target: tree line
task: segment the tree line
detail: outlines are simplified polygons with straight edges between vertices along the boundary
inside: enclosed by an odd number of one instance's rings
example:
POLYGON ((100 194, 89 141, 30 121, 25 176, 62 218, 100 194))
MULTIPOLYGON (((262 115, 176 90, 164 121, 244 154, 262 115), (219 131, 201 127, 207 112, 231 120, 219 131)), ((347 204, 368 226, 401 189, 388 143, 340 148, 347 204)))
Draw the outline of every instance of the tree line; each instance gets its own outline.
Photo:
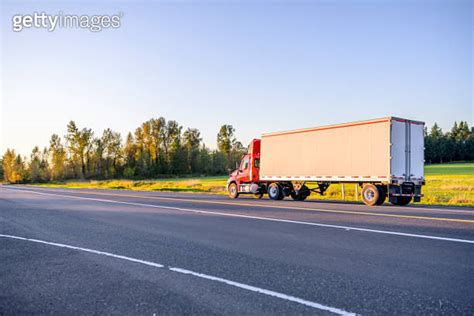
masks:
POLYGON ((443 132, 436 122, 429 131, 425 126, 425 163, 438 163, 458 161, 470 161, 474 160, 474 128, 469 126, 466 121, 462 121, 459 123, 455 122, 451 130, 447 132, 443 132))
POLYGON ((0 172, 6 182, 15 183, 59 181, 74 179, 106 179, 123 178, 136 179, 166 177, 185 175, 224 175, 239 162, 246 149, 235 137, 235 129, 230 125, 222 125, 217 134, 217 150, 211 150, 203 143, 199 129, 189 128, 183 131, 183 127, 173 120, 168 121, 161 117, 144 122, 132 133, 128 133, 124 141, 119 133, 107 128, 99 135, 95 134, 90 128, 80 127, 72 120, 67 125, 67 133, 62 138, 56 134, 51 135, 49 146, 42 149, 34 147, 29 157, 23 157, 16 153, 14 149, 7 149, 2 158, 0 172))
MULTIPOLYGON (((12 149, 7 149, 0 162, 0 174, 6 182, 15 183, 59 181, 71 179, 108 179, 121 178, 136 179, 166 177, 185 175, 195 175, 200 176, 225 174, 239 162, 246 149, 235 137, 235 129, 230 125, 222 125, 217 135, 217 150, 211 150, 203 144, 199 130, 191 127, 183 131, 183 127, 173 120, 167 121, 161 117, 157 119, 151 119, 141 124, 133 133, 128 133, 124 141, 119 133, 107 128, 100 135, 96 135, 90 128, 79 128, 73 120, 67 124, 67 134, 62 138, 56 134, 51 135, 49 146, 42 149, 34 147, 29 157, 22 157, 12 149)), ((425 126, 425 163, 439 163, 457 161, 474 161, 474 128, 469 128, 467 122, 461 121, 458 125, 457 121, 449 132, 445 132, 435 123, 430 130, 425 126)))

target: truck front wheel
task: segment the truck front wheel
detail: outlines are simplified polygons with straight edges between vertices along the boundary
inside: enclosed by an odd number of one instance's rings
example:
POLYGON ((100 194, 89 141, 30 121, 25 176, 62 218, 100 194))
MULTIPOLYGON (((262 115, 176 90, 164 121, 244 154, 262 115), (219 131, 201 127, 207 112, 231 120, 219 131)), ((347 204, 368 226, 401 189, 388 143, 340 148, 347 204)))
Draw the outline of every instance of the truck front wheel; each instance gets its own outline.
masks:
POLYGON ((379 190, 378 189, 375 185, 371 184, 366 184, 363 186, 362 193, 362 199, 365 204, 369 206, 373 206, 376 205, 379 200, 380 194, 379 190))
POLYGON ((239 195, 237 185, 234 181, 233 183, 229 184, 228 189, 228 193, 229 197, 233 199, 238 198, 239 195))
POLYGON ((271 183, 268 188, 268 195, 270 199, 275 200, 282 200, 284 197, 283 191, 281 186, 277 183, 271 183))

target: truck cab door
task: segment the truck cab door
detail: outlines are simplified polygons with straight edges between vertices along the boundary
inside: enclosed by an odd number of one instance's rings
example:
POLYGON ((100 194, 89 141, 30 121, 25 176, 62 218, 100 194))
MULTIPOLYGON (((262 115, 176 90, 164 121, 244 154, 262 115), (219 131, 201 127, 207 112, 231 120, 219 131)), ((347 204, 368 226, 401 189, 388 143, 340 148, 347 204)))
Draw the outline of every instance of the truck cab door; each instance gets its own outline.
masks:
POLYGON ((236 177, 239 183, 248 182, 250 182, 250 157, 249 155, 245 155, 240 164, 238 172, 237 177, 236 177))

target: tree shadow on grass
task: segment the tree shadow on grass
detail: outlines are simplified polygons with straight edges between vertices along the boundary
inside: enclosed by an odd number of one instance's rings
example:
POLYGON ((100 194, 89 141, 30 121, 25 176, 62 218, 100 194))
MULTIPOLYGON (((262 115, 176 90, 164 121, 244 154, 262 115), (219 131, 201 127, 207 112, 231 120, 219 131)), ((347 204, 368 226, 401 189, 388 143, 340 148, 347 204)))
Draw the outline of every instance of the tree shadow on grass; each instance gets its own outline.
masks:
POLYGON ((127 187, 120 185, 116 186, 112 186, 108 187, 110 189, 127 189, 127 187))
POLYGON ((199 189, 191 188, 153 188, 152 191, 167 192, 187 192, 202 193, 206 191, 204 191, 199 189))

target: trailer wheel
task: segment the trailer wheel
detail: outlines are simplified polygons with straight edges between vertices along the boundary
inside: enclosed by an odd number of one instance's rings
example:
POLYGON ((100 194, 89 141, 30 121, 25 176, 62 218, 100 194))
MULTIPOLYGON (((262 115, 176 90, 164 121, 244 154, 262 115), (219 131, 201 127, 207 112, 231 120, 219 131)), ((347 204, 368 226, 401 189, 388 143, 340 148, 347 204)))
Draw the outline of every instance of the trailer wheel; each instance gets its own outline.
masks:
POLYGON ((284 197, 283 191, 281 186, 277 183, 271 183, 268 188, 268 195, 270 199, 275 200, 282 200, 284 197))
POLYGON ((237 185, 234 181, 233 183, 229 184, 228 189, 228 196, 233 199, 238 198, 239 195, 237 185))
POLYGON ((290 195, 291 196, 293 200, 298 201, 303 201, 305 200, 307 196, 299 194, 294 193, 296 192, 291 192, 290 195))
POLYGON ((399 206, 404 206, 410 203, 412 199, 412 197, 410 196, 395 196, 391 202, 393 204, 399 206))
POLYGON ((362 199, 365 204, 369 206, 373 206, 376 205, 379 199, 380 195, 380 193, 378 189, 375 185, 371 184, 366 184, 363 186, 362 193, 362 199))
POLYGON ((290 195, 294 201, 304 201, 311 193, 307 186, 303 185, 299 191, 297 195, 295 191, 291 191, 290 195))
POLYGON ((376 186, 379 192, 379 197, 376 203, 376 205, 381 205, 385 202, 387 195, 386 189, 385 187, 381 185, 378 185, 376 186))

